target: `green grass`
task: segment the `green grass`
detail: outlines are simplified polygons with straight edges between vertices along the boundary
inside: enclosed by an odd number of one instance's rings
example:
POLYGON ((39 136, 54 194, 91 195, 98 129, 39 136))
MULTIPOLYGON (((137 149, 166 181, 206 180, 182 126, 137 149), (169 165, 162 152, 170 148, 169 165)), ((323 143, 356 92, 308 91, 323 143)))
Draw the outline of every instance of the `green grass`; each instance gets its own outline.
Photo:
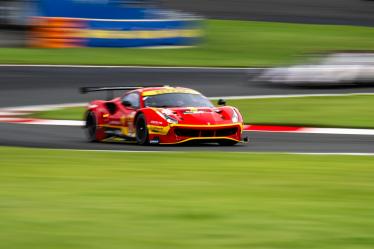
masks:
POLYGON ((46 111, 36 112, 30 115, 30 117, 36 118, 47 119, 68 120, 82 120, 84 117, 85 107, 69 107, 65 108, 46 111))
POLYGON ((326 127, 350 127, 365 128, 374 128, 374 95, 356 95, 358 96, 316 97, 288 98, 260 99, 246 100, 237 100, 229 101, 227 103, 238 107, 245 117, 245 121, 249 123, 260 124, 292 125, 326 127))
POLYGON ((157 49, 81 48, 75 49, 38 49, 16 48, 0 48, 0 63, 33 64, 99 64, 122 65, 191 66, 264 66, 294 62, 297 56, 304 53, 337 50, 374 50, 374 28, 365 27, 299 24, 292 24, 268 22, 238 21, 208 20, 205 24, 206 35, 202 44, 194 48, 161 50, 157 49))
MULTIPOLYGON (((264 99, 227 100, 227 104, 238 107, 244 117, 246 123, 255 124, 295 125, 317 126, 328 127, 346 127, 369 128, 374 128, 374 95, 354 95, 352 96, 320 97, 275 98, 264 99)), ((57 119, 78 120, 82 119, 84 111, 84 107, 75 107, 36 113, 32 115, 36 118, 57 119)))
POLYGON ((329 249, 370 249, 374 247, 374 166, 374 157, 285 155, 273 154, 225 153, 128 153, 57 151, 34 149, 23 149, 0 147, 1 160, 0 165, 0 248, 25 249, 87 249, 145 249, 203 248, 304 249, 308 248, 329 249))

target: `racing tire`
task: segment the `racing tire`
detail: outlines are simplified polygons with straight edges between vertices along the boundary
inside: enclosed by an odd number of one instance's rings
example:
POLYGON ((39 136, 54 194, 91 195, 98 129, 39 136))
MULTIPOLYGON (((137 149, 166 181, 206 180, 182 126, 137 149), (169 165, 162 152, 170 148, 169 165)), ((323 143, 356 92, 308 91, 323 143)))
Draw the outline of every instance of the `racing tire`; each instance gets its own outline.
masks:
POLYGON ((136 120, 135 124, 136 130, 136 142, 140 145, 145 145, 149 144, 149 137, 147 125, 145 117, 143 114, 139 114, 139 115, 136 120))
POLYGON ((96 116, 93 112, 89 112, 86 117, 86 122, 85 126, 86 130, 86 134, 88 141, 93 142, 98 142, 106 138, 106 136, 104 132, 101 128, 98 127, 97 122, 96 116))
POLYGON ((238 143, 237 141, 231 140, 221 140, 223 141, 219 141, 218 144, 221 146, 232 146, 238 143))

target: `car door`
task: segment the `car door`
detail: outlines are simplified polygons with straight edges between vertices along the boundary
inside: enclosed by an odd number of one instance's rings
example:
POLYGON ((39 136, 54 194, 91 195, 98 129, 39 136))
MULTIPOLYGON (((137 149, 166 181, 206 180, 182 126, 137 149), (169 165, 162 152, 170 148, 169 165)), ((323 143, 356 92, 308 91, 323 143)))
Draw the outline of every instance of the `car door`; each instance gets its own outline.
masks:
POLYGON ((140 97, 139 93, 135 92, 124 95, 121 100, 121 108, 122 112, 119 118, 123 126, 123 134, 130 137, 135 137, 136 133, 135 135, 136 130, 134 124, 134 118, 137 111, 140 107, 140 97))

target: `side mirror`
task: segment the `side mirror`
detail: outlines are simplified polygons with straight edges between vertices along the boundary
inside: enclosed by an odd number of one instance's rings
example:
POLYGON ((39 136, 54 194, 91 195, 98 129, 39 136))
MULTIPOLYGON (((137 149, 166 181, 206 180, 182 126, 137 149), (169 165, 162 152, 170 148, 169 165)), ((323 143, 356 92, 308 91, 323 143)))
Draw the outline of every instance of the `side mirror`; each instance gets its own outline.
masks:
POLYGON ((125 100, 123 101, 122 102, 123 106, 128 107, 132 107, 132 105, 130 101, 125 100))
POLYGON ((226 105, 226 101, 223 99, 219 99, 217 103, 217 104, 221 106, 225 106, 226 105))

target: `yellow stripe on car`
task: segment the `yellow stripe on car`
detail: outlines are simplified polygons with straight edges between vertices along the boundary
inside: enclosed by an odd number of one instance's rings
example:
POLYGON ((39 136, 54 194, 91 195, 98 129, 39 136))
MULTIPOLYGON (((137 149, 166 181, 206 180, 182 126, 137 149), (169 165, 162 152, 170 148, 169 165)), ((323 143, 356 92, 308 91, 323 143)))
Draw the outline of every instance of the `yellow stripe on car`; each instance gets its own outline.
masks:
POLYGON ((149 134, 162 135, 167 135, 170 129, 170 126, 159 126, 151 125, 147 125, 147 126, 149 133, 149 134))
POLYGON ((163 94, 174 93, 185 93, 196 94, 200 94, 200 93, 194 90, 190 89, 186 89, 170 88, 163 88, 165 89, 153 90, 143 92, 142 96, 150 96, 163 94))
POLYGON ((230 140, 238 142, 242 142, 241 141, 236 139, 225 137, 193 137, 195 138, 190 138, 182 140, 177 142, 167 143, 159 143, 163 145, 173 144, 177 144, 184 143, 189 141, 198 140, 230 140))

